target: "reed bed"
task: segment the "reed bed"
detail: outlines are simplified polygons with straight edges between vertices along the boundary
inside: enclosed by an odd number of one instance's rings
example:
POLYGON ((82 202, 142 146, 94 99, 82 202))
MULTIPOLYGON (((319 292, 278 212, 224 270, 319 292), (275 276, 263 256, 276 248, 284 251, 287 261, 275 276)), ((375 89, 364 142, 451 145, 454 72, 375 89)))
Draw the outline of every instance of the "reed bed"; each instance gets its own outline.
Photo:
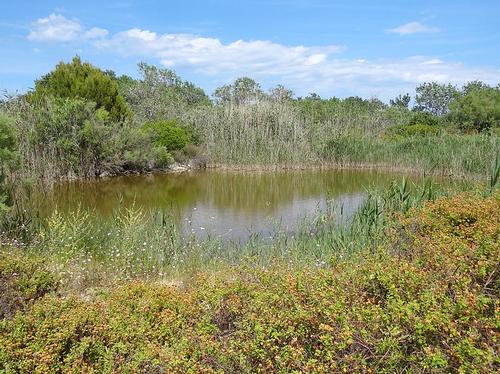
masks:
POLYGON ((360 110, 355 108, 348 109, 340 107, 320 120, 305 114, 296 106, 284 103, 263 102, 253 105, 229 106, 219 106, 186 113, 184 120, 195 125, 205 141, 202 147, 210 166, 241 169, 253 169, 302 168, 323 166, 334 167, 380 167, 456 176, 486 175, 500 148, 500 138, 494 134, 459 134, 443 130, 436 136, 417 136, 393 138, 386 136, 385 131, 390 127, 404 122, 409 113, 385 109, 360 110))

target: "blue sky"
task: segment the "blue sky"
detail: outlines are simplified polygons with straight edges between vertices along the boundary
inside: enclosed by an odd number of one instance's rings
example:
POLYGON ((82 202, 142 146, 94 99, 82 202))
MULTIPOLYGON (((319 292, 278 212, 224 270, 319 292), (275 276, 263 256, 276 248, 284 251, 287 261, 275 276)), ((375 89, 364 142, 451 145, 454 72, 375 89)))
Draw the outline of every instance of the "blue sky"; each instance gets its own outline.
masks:
POLYGON ((192 81, 211 93, 215 88, 240 76, 252 76, 266 89, 280 83, 290 88, 300 95, 316 92, 325 97, 356 95, 367 97, 376 96, 385 100, 400 93, 414 93, 414 87, 421 82, 434 80, 459 85, 469 80, 480 79, 492 84, 500 83, 500 0, 462 1, 328 1, 324 0, 196 1, 138 1, 132 0, 46 1, 0 0, 0 90, 23 91, 33 86, 33 81, 53 68, 57 62, 70 59, 76 54, 104 69, 113 69, 119 74, 137 75, 136 63, 144 61, 173 69, 185 79, 192 81))

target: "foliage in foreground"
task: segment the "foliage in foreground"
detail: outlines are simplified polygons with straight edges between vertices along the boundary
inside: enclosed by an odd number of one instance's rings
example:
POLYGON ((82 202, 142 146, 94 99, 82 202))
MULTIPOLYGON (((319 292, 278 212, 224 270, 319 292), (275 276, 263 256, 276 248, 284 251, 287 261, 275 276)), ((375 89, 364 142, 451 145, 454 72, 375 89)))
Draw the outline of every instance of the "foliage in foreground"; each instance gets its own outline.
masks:
POLYGON ((17 252, 7 254, 5 253, 0 253, 0 319, 13 317, 16 311, 25 309, 35 301, 50 292, 56 290, 58 284, 57 279, 47 268, 46 264, 39 258, 25 256, 17 252))
POLYGON ((484 373, 498 370, 500 363, 496 354, 500 335, 498 298, 500 289, 498 262, 500 255, 500 195, 482 198, 469 194, 461 194, 452 198, 442 199, 401 215, 387 232, 390 244, 374 253, 364 253, 355 259, 331 263, 327 269, 305 270, 291 273, 280 264, 264 268, 227 268, 219 272, 199 275, 191 284, 173 285, 157 282, 137 282, 85 297, 49 295, 38 301, 26 312, 0 322, 0 362, 5 372, 268 372, 272 371, 333 372, 441 372, 484 373))

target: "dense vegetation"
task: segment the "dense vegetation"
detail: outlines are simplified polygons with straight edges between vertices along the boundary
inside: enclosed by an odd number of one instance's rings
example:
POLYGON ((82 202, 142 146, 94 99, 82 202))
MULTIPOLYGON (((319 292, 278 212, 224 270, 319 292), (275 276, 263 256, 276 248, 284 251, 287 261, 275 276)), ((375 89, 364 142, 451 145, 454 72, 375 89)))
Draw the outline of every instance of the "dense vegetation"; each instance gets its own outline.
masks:
POLYGON ((75 57, 70 63, 61 63, 52 71, 35 82, 35 88, 27 94, 3 99, 0 108, 3 117, 9 116, 10 128, 2 127, 2 132, 14 135, 17 140, 17 164, 11 168, 11 177, 19 182, 40 181, 51 183, 66 178, 91 177, 166 168, 174 162, 246 167, 292 167, 296 165, 320 165, 357 166, 380 165, 462 175, 486 173, 499 148, 498 134, 500 126, 500 89, 480 82, 470 82, 461 88, 435 83, 424 83, 416 88, 415 105, 410 109, 410 94, 401 95, 386 104, 377 99, 366 100, 358 97, 321 99, 317 94, 295 99, 293 92, 280 85, 265 93, 257 82, 249 78, 241 78, 216 90, 212 100, 198 87, 183 80, 172 71, 143 63, 139 65, 140 79, 123 76, 117 77, 114 72, 101 70, 75 57))
POLYGON ((500 181, 500 88, 473 81, 460 88, 431 82, 418 85, 413 107, 410 94, 401 94, 386 104, 375 98, 367 100, 358 97, 322 99, 314 93, 302 98, 280 85, 265 93, 256 81, 245 76, 215 90, 212 99, 202 90, 169 70, 139 63, 140 79, 103 71, 75 57, 36 81, 34 89, 24 95, 8 96, 0 103, 0 226, 0 372, 387 372, 494 372, 500 368, 498 357, 499 321, 500 197, 497 188, 500 181), (46 188, 61 180, 169 169, 175 162, 195 167, 204 165, 237 168, 286 168, 314 166, 399 168, 430 173, 481 178, 474 188, 425 184, 411 187, 406 181, 392 184, 387 191, 373 191, 346 225, 339 225, 334 205, 303 222, 294 234, 278 231, 269 242, 256 237, 243 244, 183 237, 165 212, 146 212, 139 209, 121 209, 110 220, 76 207, 70 215, 56 212, 44 219, 30 206, 31 187, 46 188))
POLYGON ((363 250, 347 260, 340 260, 332 253, 328 266, 318 269, 291 269, 278 262, 264 267, 224 267, 215 272, 199 274, 188 283, 167 284, 154 281, 126 283, 112 290, 97 289, 85 295, 64 297, 53 291, 59 285, 56 278, 51 278, 45 264, 17 256, 0 262, 0 275, 7 280, 8 294, 2 293, 2 307, 11 315, 14 307, 27 311, 0 322, 0 361, 7 372, 264 372, 446 372, 479 373, 494 372, 499 368, 498 351, 498 297, 500 289, 498 262, 500 255, 500 196, 482 197, 468 193, 439 199, 420 208, 395 215, 386 227, 384 244, 371 251, 363 250), (10 297, 17 294, 20 302, 13 306, 10 297))

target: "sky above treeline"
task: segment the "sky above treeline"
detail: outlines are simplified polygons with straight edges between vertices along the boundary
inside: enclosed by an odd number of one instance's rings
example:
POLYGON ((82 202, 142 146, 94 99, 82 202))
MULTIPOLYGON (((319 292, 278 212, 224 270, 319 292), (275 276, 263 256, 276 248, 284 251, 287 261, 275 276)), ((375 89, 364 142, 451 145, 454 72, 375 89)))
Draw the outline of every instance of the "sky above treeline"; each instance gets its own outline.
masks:
POLYGON ((386 100, 400 93, 414 94, 415 86, 424 81, 435 81, 460 85, 471 80, 481 80, 494 85, 500 83, 500 0, 410 1, 261 0, 257 1, 214 0, 152 1, 145 0, 29 1, 0 0, 0 91, 23 92, 32 87, 35 79, 48 72, 60 61, 69 61, 75 54, 101 68, 138 78, 137 63, 143 61, 175 70, 182 78, 193 82, 211 94, 215 88, 242 76, 252 77, 266 90, 280 83, 302 97, 314 91, 323 97, 356 95, 386 100))

